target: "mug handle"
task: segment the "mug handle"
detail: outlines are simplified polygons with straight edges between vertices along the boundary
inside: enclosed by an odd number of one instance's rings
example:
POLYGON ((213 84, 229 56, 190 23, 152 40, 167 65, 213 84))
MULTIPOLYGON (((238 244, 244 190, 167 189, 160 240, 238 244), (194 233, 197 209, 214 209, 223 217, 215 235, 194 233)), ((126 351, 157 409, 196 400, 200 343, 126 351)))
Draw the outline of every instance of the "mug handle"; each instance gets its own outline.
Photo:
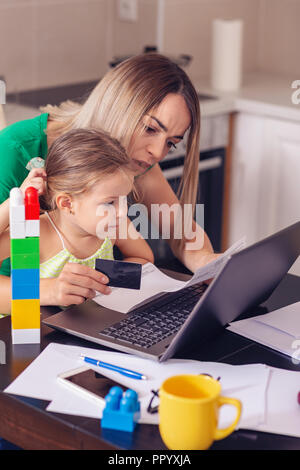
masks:
POLYGON ((233 423, 226 428, 218 429, 219 428, 216 429, 214 439, 218 440, 222 439, 226 437, 234 431, 236 426, 238 423, 241 415, 242 407, 240 400, 232 398, 220 396, 219 398, 218 396, 218 407, 221 407, 222 405, 229 404, 235 406, 237 410, 237 415, 233 423))

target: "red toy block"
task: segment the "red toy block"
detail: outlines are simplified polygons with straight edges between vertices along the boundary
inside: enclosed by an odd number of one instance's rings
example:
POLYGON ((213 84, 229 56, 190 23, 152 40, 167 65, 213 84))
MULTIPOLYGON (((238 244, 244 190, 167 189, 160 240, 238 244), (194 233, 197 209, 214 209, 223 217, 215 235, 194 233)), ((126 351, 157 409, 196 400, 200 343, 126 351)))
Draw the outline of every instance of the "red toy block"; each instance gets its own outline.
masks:
POLYGON ((28 187, 25 191, 25 197, 24 201, 25 205, 25 219, 28 220, 39 219, 40 215, 40 208, 38 196, 38 192, 35 188, 31 187, 28 187))

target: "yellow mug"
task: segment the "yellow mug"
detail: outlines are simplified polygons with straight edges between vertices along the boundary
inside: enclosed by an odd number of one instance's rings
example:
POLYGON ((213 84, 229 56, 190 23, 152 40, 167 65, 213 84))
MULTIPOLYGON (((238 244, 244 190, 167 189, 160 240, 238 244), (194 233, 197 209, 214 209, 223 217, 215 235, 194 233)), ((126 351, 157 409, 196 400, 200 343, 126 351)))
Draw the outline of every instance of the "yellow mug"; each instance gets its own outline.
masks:
POLYGON ((159 428, 161 436, 165 444, 169 449, 176 450, 203 450, 207 449, 212 445, 213 441, 223 439, 233 432, 240 418, 242 406, 240 401, 237 399, 220 396, 221 390, 221 386, 219 382, 211 377, 206 375, 180 375, 171 377, 164 381, 159 391, 159 428), (229 404, 235 406, 237 410, 237 414, 233 423, 225 429, 218 429, 218 416, 219 408, 225 404, 229 404))

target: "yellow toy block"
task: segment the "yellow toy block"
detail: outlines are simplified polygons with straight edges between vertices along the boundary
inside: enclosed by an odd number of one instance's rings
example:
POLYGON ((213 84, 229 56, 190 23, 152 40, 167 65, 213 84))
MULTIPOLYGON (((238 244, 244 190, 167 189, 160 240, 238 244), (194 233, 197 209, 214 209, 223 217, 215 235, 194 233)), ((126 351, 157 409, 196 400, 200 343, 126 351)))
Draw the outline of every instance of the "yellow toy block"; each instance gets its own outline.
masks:
POLYGON ((40 299, 13 299, 11 305, 11 313, 12 329, 40 329, 40 299))

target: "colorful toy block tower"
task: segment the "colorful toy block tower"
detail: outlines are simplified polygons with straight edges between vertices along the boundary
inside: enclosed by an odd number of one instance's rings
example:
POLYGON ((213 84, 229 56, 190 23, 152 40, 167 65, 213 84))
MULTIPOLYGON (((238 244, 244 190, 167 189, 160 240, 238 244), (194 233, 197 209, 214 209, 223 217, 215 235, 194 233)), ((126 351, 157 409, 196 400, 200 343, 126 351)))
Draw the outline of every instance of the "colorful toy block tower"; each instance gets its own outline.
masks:
POLYGON ((11 310, 12 332, 12 340, 13 344, 35 343, 40 343, 40 280, 39 265, 40 261, 39 250, 40 222, 39 220, 40 210, 37 189, 30 187, 25 190, 25 198, 23 198, 23 192, 18 188, 13 188, 10 193, 10 227, 11 249, 11 281, 12 293, 11 310))

